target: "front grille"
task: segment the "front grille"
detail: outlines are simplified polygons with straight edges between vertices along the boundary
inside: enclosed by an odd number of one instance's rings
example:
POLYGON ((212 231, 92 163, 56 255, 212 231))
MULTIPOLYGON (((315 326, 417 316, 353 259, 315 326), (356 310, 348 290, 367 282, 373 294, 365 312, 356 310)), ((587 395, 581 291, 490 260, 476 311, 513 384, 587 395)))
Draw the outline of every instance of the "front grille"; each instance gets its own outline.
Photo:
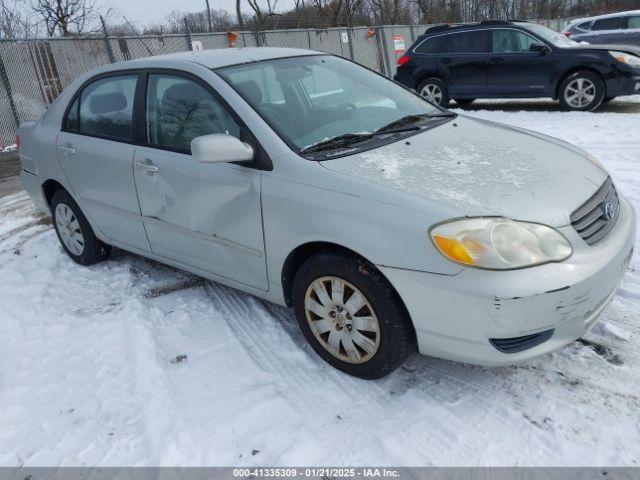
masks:
POLYGON ((521 352, 541 344, 550 339, 553 334, 554 328, 549 330, 533 334, 519 337, 505 338, 498 339, 494 338, 490 339, 490 343, 498 350, 503 353, 511 354, 521 352))
POLYGON ((614 226, 619 214, 620 208, 620 201, 614 185, 610 177, 609 177, 593 196, 580 207, 571 214, 570 218, 572 226, 587 244, 593 245, 604 238, 614 226))

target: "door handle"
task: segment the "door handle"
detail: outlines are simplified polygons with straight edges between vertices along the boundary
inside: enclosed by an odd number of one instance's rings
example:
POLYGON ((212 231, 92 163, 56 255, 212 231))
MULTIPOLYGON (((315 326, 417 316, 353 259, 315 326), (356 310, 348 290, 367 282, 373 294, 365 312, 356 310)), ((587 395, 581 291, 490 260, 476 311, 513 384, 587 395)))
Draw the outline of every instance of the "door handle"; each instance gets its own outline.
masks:
POLYGON ((71 155, 76 153, 76 151, 70 144, 68 145, 59 145, 59 147, 58 148, 63 152, 68 155, 71 155))
POLYGON ((504 64, 504 59, 500 58, 492 58, 491 60, 490 58, 490 63, 494 65, 504 64))
POLYGON ((158 167, 152 164, 140 162, 136 162, 135 164, 135 168, 139 170, 151 173, 155 173, 159 171, 158 167))

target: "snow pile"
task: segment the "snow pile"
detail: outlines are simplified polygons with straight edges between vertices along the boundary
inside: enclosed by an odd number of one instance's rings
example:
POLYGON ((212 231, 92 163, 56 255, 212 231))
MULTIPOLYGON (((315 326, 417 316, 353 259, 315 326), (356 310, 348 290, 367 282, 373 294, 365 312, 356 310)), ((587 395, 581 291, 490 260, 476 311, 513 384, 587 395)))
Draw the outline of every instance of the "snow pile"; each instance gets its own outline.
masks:
POLYGON ((0 153, 10 153, 18 150, 17 144, 13 144, 4 147, 0 147, 0 153))
MULTIPOLYGON (((47 220, 38 216, 24 194, 0 198, 0 465, 113 465, 309 465, 639 465, 640 357, 640 256, 636 256, 620 290, 594 330, 583 339, 545 357, 512 367, 481 368, 414 355, 398 372, 372 383, 347 377, 321 362, 297 331, 292 312, 133 255, 118 252, 108 261, 86 269, 73 263, 64 254, 47 220)), ((625 195, 640 211, 640 113, 616 113, 613 105, 603 113, 473 111, 469 114, 541 131, 578 144, 601 159, 625 195)))

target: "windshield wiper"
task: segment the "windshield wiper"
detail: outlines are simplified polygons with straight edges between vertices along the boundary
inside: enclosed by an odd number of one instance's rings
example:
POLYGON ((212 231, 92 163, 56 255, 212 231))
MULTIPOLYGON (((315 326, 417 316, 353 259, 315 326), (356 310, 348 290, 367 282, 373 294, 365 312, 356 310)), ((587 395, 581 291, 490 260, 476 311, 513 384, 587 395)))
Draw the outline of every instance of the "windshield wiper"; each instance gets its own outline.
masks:
POLYGON ((407 115, 391 122, 388 124, 381 127, 374 131, 375 134, 398 132, 412 130, 416 130, 420 128, 416 123, 425 119, 432 118, 446 118, 456 116, 452 113, 446 112, 447 113, 431 114, 417 114, 407 115))
POLYGON ((368 133, 349 133, 341 135, 324 140, 300 150, 302 154, 327 150, 347 146, 372 138, 374 134, 368 133))

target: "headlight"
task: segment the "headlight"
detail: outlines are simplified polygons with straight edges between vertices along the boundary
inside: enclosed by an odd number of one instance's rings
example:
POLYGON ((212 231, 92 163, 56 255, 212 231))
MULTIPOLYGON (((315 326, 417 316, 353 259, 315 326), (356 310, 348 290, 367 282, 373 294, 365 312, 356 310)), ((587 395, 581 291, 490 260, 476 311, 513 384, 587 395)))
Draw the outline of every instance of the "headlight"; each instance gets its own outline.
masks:
POLYGON ((550 262, 559 262, 568 258, 572 253, 572 247, 566 238, 558 231, 545 225, 516 221, 495 217, 479 217, 452 221, 434 227, 430 232, 431 237, 438 250, 446 257, 458 263, 484 269, 505 270, 532 266, 550 262))
POLYGON ((618 51, 608 51, 614 58, 620 62, 628 65, 634 67, 640 67, 640 57, 622 52, 618 51))

